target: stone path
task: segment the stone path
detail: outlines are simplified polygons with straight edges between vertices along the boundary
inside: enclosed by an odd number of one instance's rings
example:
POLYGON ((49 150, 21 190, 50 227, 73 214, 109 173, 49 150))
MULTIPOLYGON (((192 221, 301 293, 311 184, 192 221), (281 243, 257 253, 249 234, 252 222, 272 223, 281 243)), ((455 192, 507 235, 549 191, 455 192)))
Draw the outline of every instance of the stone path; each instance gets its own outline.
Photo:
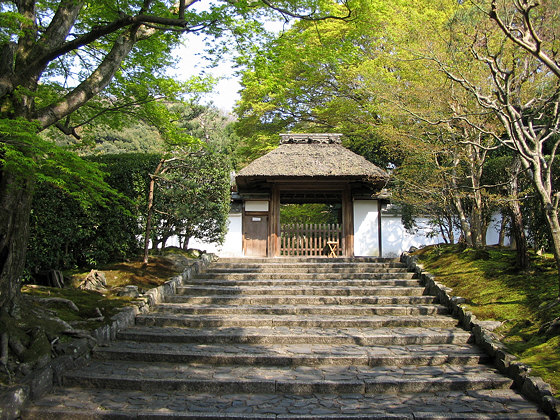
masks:
POLYGON ((290 259, 277 260, 220 260, 148 314, 138 316, 134 327, 121 331, 116 341, 97 348, 89 366, 64 374, 64 385, 25 410, 23 419, 149 419, 162 418, 185 419, 297 419, 546 419, 533 404, 511 389, 512 381, 493 369, 488 356, 469 343, 471 338, 433 297, 424 295, 424 287, 398 263, 377 259, 362 259, 357 262, 344 259, 290 259))

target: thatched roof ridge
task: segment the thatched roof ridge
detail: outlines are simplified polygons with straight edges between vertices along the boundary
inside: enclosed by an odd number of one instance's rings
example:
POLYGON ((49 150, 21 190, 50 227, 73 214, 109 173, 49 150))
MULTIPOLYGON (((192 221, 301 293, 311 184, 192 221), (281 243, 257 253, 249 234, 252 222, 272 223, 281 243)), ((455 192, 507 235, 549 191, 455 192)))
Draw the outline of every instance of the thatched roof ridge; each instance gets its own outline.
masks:
POLYGON ((372 180, 383 180, 389 178, 387 173, 364 158, 336 143, 314 143, 286 142, 267 154, 255 160, 237 174, 237 178, 252 177, 353 177, 372 180))

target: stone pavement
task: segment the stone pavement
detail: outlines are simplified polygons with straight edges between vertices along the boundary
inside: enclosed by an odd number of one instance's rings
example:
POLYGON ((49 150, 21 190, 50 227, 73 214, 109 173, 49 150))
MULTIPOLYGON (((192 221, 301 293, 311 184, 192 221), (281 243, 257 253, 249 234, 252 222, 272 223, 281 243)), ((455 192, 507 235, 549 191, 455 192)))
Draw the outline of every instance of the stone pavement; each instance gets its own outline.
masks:
POLYGON ((150 313, 138 316, 135 326, 120 332, 117 341, 96 348, 91 363, 84 368, 65 373, 63 386, 25 410, 23 419, 153 419, 158 418, 191 419, 255 418, 269 419, 546 419, 533 404, 511 389, 512 380, 500 374, 491 366, 489 357, 470 343, 471 338, 433 297, 426 295, 423 285, 398 263, 379 259, 286 259, 269 260, 220 260, 150 313))

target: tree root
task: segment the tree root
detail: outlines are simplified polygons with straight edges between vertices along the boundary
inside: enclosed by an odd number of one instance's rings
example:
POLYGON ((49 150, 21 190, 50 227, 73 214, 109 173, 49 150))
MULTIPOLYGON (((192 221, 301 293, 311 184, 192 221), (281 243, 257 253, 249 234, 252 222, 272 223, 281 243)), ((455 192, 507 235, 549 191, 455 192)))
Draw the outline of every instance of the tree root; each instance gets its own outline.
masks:
POLYGON ((79 312, 79 309, 76 304, 72 301, 71 300, 59 297, 50 297, 46 298, 38 298, 39 303, 44 303, 48 305, 51 304, 63 304, 67 305, 70 309, 76 312, 79 312))

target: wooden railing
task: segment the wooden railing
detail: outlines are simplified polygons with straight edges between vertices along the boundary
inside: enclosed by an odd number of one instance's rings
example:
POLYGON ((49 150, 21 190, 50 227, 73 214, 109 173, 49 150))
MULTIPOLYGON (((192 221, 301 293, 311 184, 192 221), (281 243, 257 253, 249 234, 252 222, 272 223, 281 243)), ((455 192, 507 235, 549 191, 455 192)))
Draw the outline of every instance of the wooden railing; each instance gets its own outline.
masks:
POLYGON ((281 224, 280 251, 280 255, 285 256, 337 256, 342 255, 342 228, 340 224, 281 224))

